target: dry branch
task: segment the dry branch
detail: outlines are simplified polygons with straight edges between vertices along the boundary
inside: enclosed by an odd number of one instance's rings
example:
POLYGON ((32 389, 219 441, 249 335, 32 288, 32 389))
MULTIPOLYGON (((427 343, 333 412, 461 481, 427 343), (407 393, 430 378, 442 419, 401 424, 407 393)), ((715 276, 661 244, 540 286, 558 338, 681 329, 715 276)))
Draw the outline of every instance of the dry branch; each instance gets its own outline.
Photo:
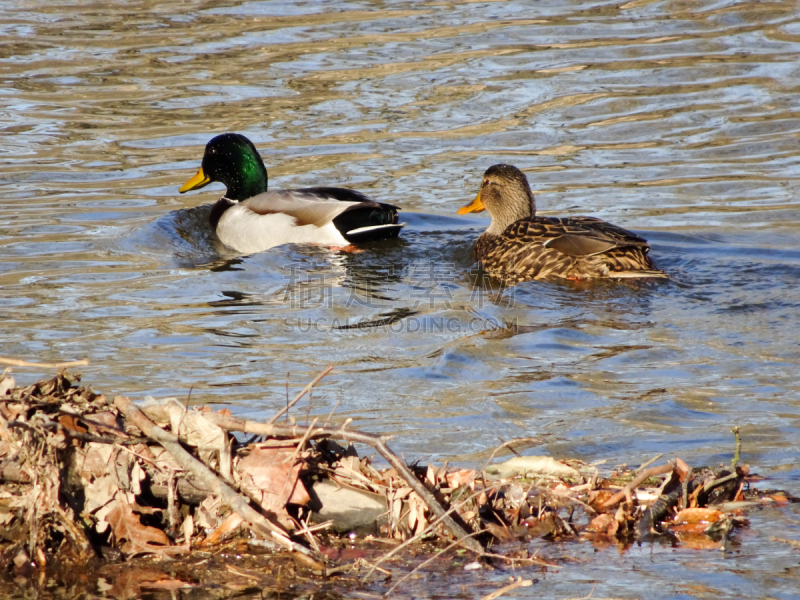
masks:
MULTIPOLYGON (((310 439, 331 438, 366 444, 374 448, 397 472, 420 497, 435 516, 440 518, 452 535, 463 542, 464 547, 479 554, 483 554, 483 548, 479 542, 469 537, 467 532, 455 521, 398 456, 392 452, 386 444, 387 437, 331 427, 317 427, 310 434, 310 439)), ((303 434, 305 428, 292 425, 265 424, 234 417, 227 417, 214 413, 206 417, 224 430, 271 436, 283 436, 296 437, 303 434)))
POLYGON ((304 555, 310 555, 309 550, 291 541, 283 529, 269 521, 251 506, 246 498, 238 493, 214 474, 211 470, 185 450, 176 436, 157 426, 137 407, 127 397, 117 396, 114 400, 114 405, 137 427, 148 437, 161 444, 187 472, 191 474, 197 484, 203 486, 211 493, 218 497, 247 521, 259 533, 273 539, 286 548, 304 555))
POLYGON ((73 361, 56 363, 47 363, 24 361, 24 360, 5 357, 0 357, 0 364, 3 364, 20 367, 54 368, 58 369, 79 366, 86 366, 90 364, 88 359, 82 359, 77 361, 73 361))
POLYGON ((290 402, 267 421, 268 426, 272 424, 281 416, 287 412, 307 393, 324 377, 335 367, 332 364, 327 367, 321 372, 298 393, 290 402))
POLYGON ((599 511, 604 511, 612 507, 622 500, 626 498, 628 494, 642 482, 651 477, 669 473, 673 471, 676 466, 671 463, 657 467, 653 467, 645 470, 640 473, 629 483, 621 490, 602 504, 599 511))
POLYGON ((519 576, 516 581, 485 596, 480 600, 494 600, 500 596, 510 591, 512 591, 521 587, 528 587, 532 586, 533 582, 532 580, 526 580, 519 576))
MULTIPOLYGON (((399 552, 422 538, 435 528, 441 521, 444 517, 444 515, 429 523, 424 529, 389 551, 382 556, 372 565, 370 570, 362 577, 362 581, 367 581, 374 571, 379 570, 379 565, 399 552)), ((491 487, 478 490, 459 502, 446 511, 445 516, 456 511, 480 495, 494 490, 497 488, 491 487)))

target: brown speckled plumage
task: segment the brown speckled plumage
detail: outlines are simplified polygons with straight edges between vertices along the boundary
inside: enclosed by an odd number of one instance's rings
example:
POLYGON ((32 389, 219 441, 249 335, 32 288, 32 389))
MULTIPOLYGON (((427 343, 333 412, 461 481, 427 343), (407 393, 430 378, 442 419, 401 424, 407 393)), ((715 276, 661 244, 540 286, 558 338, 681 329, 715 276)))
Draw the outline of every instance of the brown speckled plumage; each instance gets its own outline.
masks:
POLYGON ((492 217, 492 224, 479 238, 476 245, 476 256, 488 273, 511 284, 534 279, 556 277, 574 279, 647 277, 665 277, 664 273, 657 269, 648 255, 649 247, 646 240, 631 232, 597 218, 585 217, 552 218, 535 216, 535 202, 525 175, 515 167, 508 165, 496 165, 486 170, 480 192, 473 203, 461 209, 460 214, 487 209, 492 217))

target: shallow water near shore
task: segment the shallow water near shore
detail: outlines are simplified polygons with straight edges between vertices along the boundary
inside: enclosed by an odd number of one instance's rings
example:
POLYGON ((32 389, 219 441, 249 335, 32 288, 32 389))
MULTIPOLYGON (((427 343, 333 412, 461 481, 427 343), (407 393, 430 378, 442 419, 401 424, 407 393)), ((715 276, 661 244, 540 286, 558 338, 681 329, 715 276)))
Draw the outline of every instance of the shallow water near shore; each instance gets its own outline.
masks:
MULTIPOLYGON (((41 361, 91 360, 82 379, 109 396, 173 395, 264 421, 305 384, 329 363, 337 366, 296 414, 354 420, 352 427, 397 435, 391 446, 408 459, 477 465, 503 440, 530 435, 543 440, 536 453, 636 465, 661 452, 696 466, 730 461, 735 450, 731 426, 741 427, 744 461, 769 480, 762 485, 800 494, 800 396, 798 326, 800 307, 800 223, 797 90, 800 44, 797 6, 791 2, 418 2, 112 2, 74 6, 26 0, 5 3, 0 48, 0 125, 4 132, 0 153, 0 302, 2 355, 41 361), (176 191, 198 168, 206 141, 225 130, 250 136, 265 158, 272 187, 344 185, 404 208, 401 238, 347 253, 316 247, 286 246, 242 257, 222 247, 207 226, 208 207, 222 192, 219 184, 182 196, 176 191), (593 215, 643 234, 670 280, 585 283, 531 282, 505 289, 486 279, 473 262, 472 247, 488 218, 454 214, 476 194, 484 169, 506 161, 526 171, 542 215, 593 215)), ((800 509, 793 505, 756 511, 725 552, 643 545, 621 554, 580 544, 545 545, 550 558, 572 556, 560 570, 504 597, 637 597, 660 598, 797 597, 800 563, 797 550, 770 538, 800 539, 800 509)), ((448 590, 446 582, 416 583, 408 594, 472 598, 459 586, 508 575, 475 573, 448 590)), ((17 383, 31 383, 49 371, 15 368, 17 383)))

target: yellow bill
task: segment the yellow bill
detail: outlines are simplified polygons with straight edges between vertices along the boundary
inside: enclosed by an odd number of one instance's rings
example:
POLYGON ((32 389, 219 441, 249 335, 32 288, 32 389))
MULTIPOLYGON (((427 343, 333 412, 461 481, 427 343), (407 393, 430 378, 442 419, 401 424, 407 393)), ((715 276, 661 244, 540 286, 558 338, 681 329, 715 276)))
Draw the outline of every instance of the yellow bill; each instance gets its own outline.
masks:
POLYGON ((466 205, 460 208, 456 213, 460 215, 466 214, 472 212, 480 212, 486 209, 481 200, 480 191, 471 204, 466 205))
POLYGON ((192 190, 201 188, 212 182, 204 173, 202 167, 201 167, 195 175, 189 180, 179 189, 179 193, 183 193, 192 190))

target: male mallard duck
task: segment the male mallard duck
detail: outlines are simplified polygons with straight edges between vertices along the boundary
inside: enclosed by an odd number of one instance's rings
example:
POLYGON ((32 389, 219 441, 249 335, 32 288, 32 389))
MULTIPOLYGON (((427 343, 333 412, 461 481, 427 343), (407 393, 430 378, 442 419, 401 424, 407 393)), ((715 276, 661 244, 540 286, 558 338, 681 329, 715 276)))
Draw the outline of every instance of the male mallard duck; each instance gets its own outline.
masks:
POLYGON ((488 210, 492 218, 490 226, 478 239, 476 246, 476 256, 488 273, 512 284, 527 280, 549 277, 558 277, 570 279, 650 277, 667 277, 662 271, 658 270, 648 256, 649 246, 644 239, 626 230, 596 218, 586 217, 551 218, 536 216, 535 201, 526 176, 513 165, 497 164, 486 170, 479 193, 472 203, 459 209, 458 214, 488 210))
POLYGON ((215 137, 207 144, 199 171, 179 189, 180 193, 201 188, 214 181, 222 182, 227 188, 226 194, 212 207, 209 219, 219 238, 225 245, 242 254, 256 253, 281 244, 292 243, 305 243, 335 246, 346 246, 353 243, 396 237, 404 224, 398 224, 397 206, 374 201, 357 191, 332 187, 320 187, 275 191, 267 191, 268 179, 267 171, 257 150, 250 140, 241 134, 227 133, 215 137))

